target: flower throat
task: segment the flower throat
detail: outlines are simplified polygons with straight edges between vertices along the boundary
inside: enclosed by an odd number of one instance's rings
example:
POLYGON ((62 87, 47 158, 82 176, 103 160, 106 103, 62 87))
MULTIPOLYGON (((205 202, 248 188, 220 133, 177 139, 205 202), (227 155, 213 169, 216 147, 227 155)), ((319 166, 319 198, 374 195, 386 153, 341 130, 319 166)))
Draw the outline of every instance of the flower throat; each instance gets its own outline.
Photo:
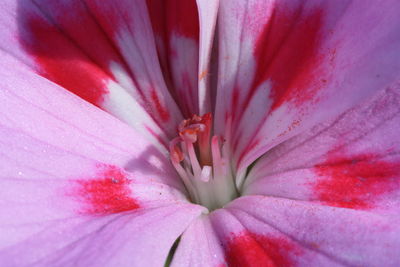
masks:
POLYGON ((238 196, 234 180, 234 175, 231 169, 229 160, 226 157, 228 154, 224 148, 224 139, 216 135, 212 136, 212 116, 210 112, 202 116, 193 115, 192 118, 182 121, 178 127, 179 135, 171 141, 169 147, 171 160, 173 165, 181 178, 190 196, 192 202, 202 205, 212 210, 222 207, 227 203, 238 196))

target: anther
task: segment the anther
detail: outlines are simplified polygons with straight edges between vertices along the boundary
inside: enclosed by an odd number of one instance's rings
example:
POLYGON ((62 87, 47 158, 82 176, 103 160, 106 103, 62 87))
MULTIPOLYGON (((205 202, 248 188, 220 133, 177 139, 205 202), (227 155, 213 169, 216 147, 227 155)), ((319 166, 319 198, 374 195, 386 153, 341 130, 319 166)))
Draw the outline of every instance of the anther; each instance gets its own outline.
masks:
POLYGON ((192 118, 182 121, 178 128, 178 136, 171 141, 169 146, 171 161, 188 191, 192 201, 212 209, 220 207, 234 198, 237 194, 229 164, 229 162, 222 153, 222 145, 220 141, 220 137, 214 135, 211 139, 212 129, 212 117, 210 113, 202 116, 193 115, 192 118))

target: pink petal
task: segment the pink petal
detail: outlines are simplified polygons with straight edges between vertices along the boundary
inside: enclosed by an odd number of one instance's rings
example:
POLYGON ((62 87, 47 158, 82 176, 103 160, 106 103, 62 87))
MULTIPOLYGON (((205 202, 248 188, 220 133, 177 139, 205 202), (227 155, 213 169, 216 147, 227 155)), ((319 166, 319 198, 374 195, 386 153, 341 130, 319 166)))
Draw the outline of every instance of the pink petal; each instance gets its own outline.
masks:
POLYGON ((13 58, 1 53, 2 63, 0 67, 0 100, 2 104, 0 108, 0 193, 0 255, 2 266, 64 266, 75 262, 77 266, 158 266, 163 264, 173 243, 195 217, 203 213, 205 208, 187 203, 186 197, 180 192, 182 187, 162 147, 157 147, 123 123, 44 78, 35 74, 25 65, 13 58))
POLYGON ((225 266, 224 253, 220 244, 219 240, 215 234, 215 233, 208 216, 202 216, 197 219, 186 229, 181 238, 171 264, 172 267, 179 266, 191 266, 196 267, 211 266, 220 267, 225 266))
POLYGON ((400 86, 398 83, 382 91, 373 98, 342 114, 333 120, 321 124, 308 131, 289 140, 269 152, 257 162, 249 175, 246 185, 245 194, 260 194, 287 198, 318 201, 325 205, 357 209, 372 210, 379 213, 396 215, 399 211, 400 197, 400 140, 398 136, 400 121, 399 113, 400 93, 400 86))
MULTIPOLYGON (((398 251, 400 247, 400 229, 396 220, 366 212, 347 209, 323 206, 307 202, 278 198, 258 196, 240 198, 229 205, 228 209, 242 224, 247 230, 257 235, 270 235, 275 231, 275 236, 281 238, 276 245, 271 247, 271 252, 277 247, 282 256, 289 256, 280 258, 285 261, 294 261, 287 263, 282 263, 282 266, 333 266, 337 265, 358 266, 397 266, 400 262, 398 251)), ((260 244, 266 242, 261 240, 260 244)))
POLYGON ((34 265, 45 266, 62 266, 69 265, 73 262, 76 266, 162 266, 165 261, 173 243, 195 217, 201 213, 202 207, 187 204, 185 205, 171 205, 152 209, 140 210, 132 213, 118 214, 89 219, 84 217, 73 218, 56 221, 44 221, 37 223, 13 226, 8 229, 23 236, 20 241, 12 244, 8 234, 2 234, 0 256, 5 266, 30 266, 34 265))
POLYGON ((170 1, 156 0, 146 0, 154 32, 157 49, 165 79, 174 98, 179 105, 185 117, 189 117, 193 114, 199 114, 198 103, 198 84, 199 46, 199 16, 197 6, 195 0, 174 0, 170 1))
POLYGON ((148 111, 168 134, 175 136, 176 132, 176 125, 182 120, 181 113, 167 88, 160 66, 149 13, 145 1, 138 0, 132 1, 116 1, 105 4, 104 1, 94 0, 86 1, 89 8, 107 34, 111 36, 130 69, 136 85, 143 99, 144 105, 148 111))
POLYGON ((210 219, 213 222, 214 230, 220 241, 225 253, 225 261, 228 266, 236 267, 243 266, 255 267, 256 266, 264 267, 269 266, 274 266, 273 261, 269 254, 255 239, 231 213, 224 209, 220 209, 211 214, 210 219))
POLYGON ((313 262, 324 263, 332 263, 332 261, 323 256, 317 254, 307 250, 288 237, 271 227, 255 220, 253 216, 246 216, 253 220, 249 223, 238 216, 229 209, 218 209, 210 214, 208 217, 199 218, 186 230, 182 236, 172 262, 172 266, 238 266, 291 266, 301 263, 313 262))
POLYGON ((340 113, 393 82, 399 72, 400 64, 398 49, 400 45, 399 32, 399 17, 396 12, 399 3, 395 1, 378 1, 371 4, 362 1, 356 2, 296 1, 225 1, 220 3, 219 24, 219 80, 216 110, 216 131, 222 134, 226 131, 232 131, 231 145, 234 152, 235 162, 239 173, 244 172, 248 165, 272 147, 301 131, 315 124, 340 113), (224 127, 231 121, 231 130, 224 127))
POLYGON ((5 44, 3 50, 17 57, 41 75, 114 115, 135 127, 138 117, 145 117, 148 124, 147 128, 157 136, 167 135, 169 140, 175 134, 175 125, 181 121, 180 113, 166 88, 158 63, 156 51, 149 20, 134 21, 137 16, 133 14, 123 18, 118 12, 123 8, 146 15, 147 10, 144 3, 136 4, 130 1, 105 4, 101 1, 102 7, 95 1, 75 1, 43 1, 37 2, 27 1, 22 4, 11 1, 4 2, 2 21, 6 28, 1 32, 5 44), (127 49, 132 49, 128 56, 127 49), (147 112, 149 114, 138 116, 147 112))
MULTIPOLYGON (((40 76, 35 75, 19 62, 8 56, 0 54, 3 63, 0 67, 0 85, 1 89, 0 94, 1 104, 0 111, 0 125, 5 132, 2 141, 7 141, 8 146, 15 143, 20 145, 20 149, 16 151, 11 160, 17 160, 27 164, 37 161, 45 168, 63 169, 63 159, 49 166, 45 162, 50 160, 46 155, 46 146, 54 147, 62 151, 74 154, 106 164, 120 166, 133 173, 135 177, 141 177, 169 184, 180 189, 182 185, 169 161, 167 152, 163 147, 152 144, 151 139, 147 140, 129 127, 104 112, 85 102, 40 76), (32 160, 32 154, 25 153, 21 141, 12 141, 22 135, 25 144, 38 143, 36 150, 43 158, 36 156, 32 160)), ((16 170, 18 165, 10 165, 10 170, 16 170)))
POLYGON ((225 209, 221 209, 211 213, 210 218, 213 224, 214 230, 220 241, 225 253, 225 260, 228 266, 249 266, 253 267, 260 266, 294 266, 301 262, 307 252, 303 247, 286 236, 267 225, 261 223, 250 216, 249 217, 253 220, 249 223, 229 210, 225 209))

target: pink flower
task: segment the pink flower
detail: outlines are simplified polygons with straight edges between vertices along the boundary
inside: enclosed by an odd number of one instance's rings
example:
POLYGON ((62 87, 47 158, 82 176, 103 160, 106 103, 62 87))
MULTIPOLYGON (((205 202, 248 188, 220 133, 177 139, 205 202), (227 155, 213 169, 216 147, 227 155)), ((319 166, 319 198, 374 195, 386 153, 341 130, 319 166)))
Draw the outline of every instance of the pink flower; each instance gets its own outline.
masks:
POLYGON ((279 0, 196 0, 109 0, 3 0, 0 5, 0 59, 0 266, 163 266, 166 262, 173 266, 400 266, 400 81, 400 2, 396 0, 355 1, 279 0))

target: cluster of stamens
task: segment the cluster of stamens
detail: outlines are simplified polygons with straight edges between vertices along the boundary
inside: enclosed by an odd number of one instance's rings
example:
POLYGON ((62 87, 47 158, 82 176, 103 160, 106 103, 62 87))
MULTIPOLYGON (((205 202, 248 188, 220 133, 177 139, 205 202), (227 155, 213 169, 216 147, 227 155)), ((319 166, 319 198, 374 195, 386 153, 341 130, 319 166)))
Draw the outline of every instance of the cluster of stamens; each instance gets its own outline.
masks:
POLYGON ((172 163, 182 180, 189 194, 192 201, 205 206, 212 210, 221 207, 237 196, 230 165, 226 158, 226 152, 224 153, 223 145, 224 141, 221 137, 215 135, 211 137, 212 129, 212 117, 210 113, 201 116, 193 115, 192 119, 183 120, 180 124, 178 128, 179 135, 170 142, 169 150, 172 163))

